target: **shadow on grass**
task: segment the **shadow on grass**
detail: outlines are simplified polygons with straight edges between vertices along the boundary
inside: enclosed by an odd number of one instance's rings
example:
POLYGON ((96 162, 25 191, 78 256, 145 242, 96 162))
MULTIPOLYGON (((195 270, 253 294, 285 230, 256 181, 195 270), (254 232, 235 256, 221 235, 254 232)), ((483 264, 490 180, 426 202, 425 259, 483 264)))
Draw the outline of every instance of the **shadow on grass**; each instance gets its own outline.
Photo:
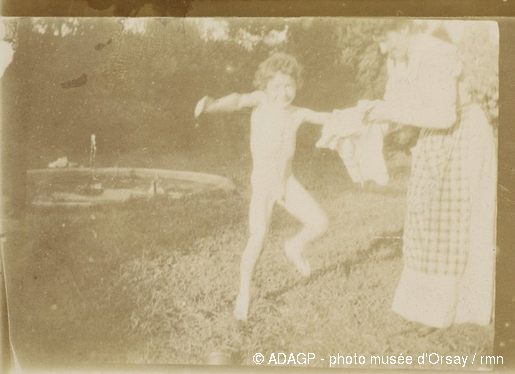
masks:
POLYGON ((327 274, 332 273, 343 273, 347 278, 353 268, 375 257, 380 261, 395 259, 401 257, 402 251, 402 238, 403 230, 385 233, 371 242, 370 246, 366 249, 359 250, 348 259, 339 261, 330 266, 314 271, 311 275, 296 282, 266 294, 264 298, 270 300, 274 300, 286 293, 293 290, 298 287, 306 286, 318 280, 327 274), (381 249, 386 249, 385 253, 380 253, 381 249))

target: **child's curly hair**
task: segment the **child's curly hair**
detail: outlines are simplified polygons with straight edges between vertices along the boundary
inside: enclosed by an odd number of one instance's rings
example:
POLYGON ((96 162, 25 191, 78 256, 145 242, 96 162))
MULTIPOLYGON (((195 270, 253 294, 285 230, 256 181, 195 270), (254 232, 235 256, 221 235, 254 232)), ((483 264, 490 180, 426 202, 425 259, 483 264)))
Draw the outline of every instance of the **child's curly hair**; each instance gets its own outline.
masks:
POLYGON ((303 81, 301 76, 303 68, 293 56, 283 53, 274 53, 259 65, 258 69, 255 74, 254 85, 258 90, 264 90, 269 80, 270 80, 279 72, 283 74, 291 76, 296 81, 297 88, 301 88, 303 81))

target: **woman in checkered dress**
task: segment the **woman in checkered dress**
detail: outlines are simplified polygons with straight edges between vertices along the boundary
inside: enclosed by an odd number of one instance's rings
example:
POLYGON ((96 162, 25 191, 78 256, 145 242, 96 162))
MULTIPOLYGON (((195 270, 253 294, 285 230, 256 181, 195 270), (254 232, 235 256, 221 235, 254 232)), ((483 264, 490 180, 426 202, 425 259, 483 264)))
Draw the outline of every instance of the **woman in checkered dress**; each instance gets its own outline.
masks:
POLYGON ((492 317, 495 241, 496 141, 493 130, 479 106, 461 101, 459 93, 460 60, 456 49, 452 44, 426 34, 413 34, 407 26, 387 33, 384 44, 388 52, 389 81, 384 99, 370 113, 369 119, 381 122, 388 121, 403 125, 411 125, 421 129, 417 144, 412 150, 412 169, 408 190, 403 246, 404 269, 394 297, 393 310, 408 320, 422 324, 420 331, 430 331, 429 328, 443 328, 455 323, 470 322, 488 326, 492 317))

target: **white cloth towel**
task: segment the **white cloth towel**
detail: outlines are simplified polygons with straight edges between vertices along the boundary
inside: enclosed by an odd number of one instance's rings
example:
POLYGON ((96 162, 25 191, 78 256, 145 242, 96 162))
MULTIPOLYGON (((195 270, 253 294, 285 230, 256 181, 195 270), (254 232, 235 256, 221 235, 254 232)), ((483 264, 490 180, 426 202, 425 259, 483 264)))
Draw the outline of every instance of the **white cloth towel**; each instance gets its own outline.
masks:
POLYGON ((316 145, 319 148, 325 148, 336 150, 342 159, 351 178, 354 183, 363 183, 369 180, 373 181, 380 185, 386 185, 389 180, 388 172, 386 166, 383 154, 383 133, 386 129, 387 125, 366 123, 365 116, 368 110, 368 105, 364 103, 360 103, 355 107, 334 111, 328 123, 323 126, 322 135, 316 145))

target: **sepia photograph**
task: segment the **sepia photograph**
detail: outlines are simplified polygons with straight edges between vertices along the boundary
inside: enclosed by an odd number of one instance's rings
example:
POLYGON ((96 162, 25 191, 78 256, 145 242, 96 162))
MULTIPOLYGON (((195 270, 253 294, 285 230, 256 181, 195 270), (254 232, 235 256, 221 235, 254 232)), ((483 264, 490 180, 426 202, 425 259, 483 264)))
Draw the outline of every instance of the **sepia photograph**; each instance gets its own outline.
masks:
POLYGON ((2 18, 0 22, 2 101, 2 227, 11 233, 3 256, 12 365, 15 370, 68 369, 105 364, 225 365, 246 368, 283 368, 488 370, 505 362, 494 350, 497 240, 498 152, 499 106, 499 25, 493 20, 324 17, 87 18, 83 17, 2 18))

